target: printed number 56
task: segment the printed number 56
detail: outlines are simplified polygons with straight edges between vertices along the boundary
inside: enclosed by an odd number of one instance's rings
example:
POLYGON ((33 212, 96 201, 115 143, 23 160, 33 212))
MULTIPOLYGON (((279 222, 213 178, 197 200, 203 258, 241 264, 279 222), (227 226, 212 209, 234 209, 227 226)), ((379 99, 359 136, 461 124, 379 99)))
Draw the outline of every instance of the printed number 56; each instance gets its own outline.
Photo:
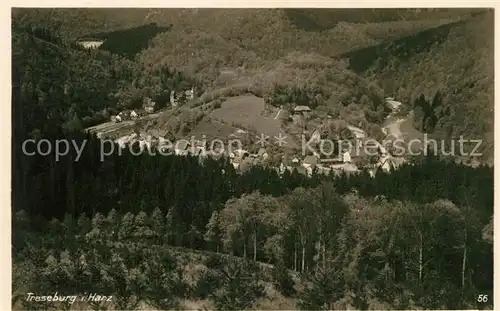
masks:
POLYGON ((478 300, 476 301, 481 302, 487 302, 488 300, 488 295, 479 295, 478 298, 478 300))

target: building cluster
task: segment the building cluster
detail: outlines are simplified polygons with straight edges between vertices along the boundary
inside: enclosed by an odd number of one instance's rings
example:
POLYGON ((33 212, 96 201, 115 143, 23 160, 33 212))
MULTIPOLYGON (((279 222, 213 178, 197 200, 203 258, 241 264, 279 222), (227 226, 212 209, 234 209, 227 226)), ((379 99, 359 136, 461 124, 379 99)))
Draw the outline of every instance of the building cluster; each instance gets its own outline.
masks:
POLYGON ((141 109, 129 110, 124 110, 120 112, 116 115, 112 115, 110 119, 111 122, 119 123, 119 122, 131 120, 135 120, 142 116, 153 113, 157 111, 157 107, 156 102, 152 101, 149 97, 145 97, 143 101, 143 104, 141 109))
POLYGON ((194 88, 192 87, 191 89, 180 92, 175 92, 177 91, 173 90, 170 92, 170 103, 172 107, 176 107, 178 106, 180 102, 186 102, 194 99, 194 88))
POLYGON ((254 153, 249 152, 243 149, 239 149, 233 150, 225 149, 221 146, 209 146, 205 140, 189 139, 176 139, 174 134, 166 130, 163 131, 153 130, 147 133, 141 132, 135 132, 117 139, 114 141, 122 148, 126 148, 137 143, 139 147, 142 151, 155 149, 165 155, 189 156, 198 157, 201 161, 209 157, 214 158, 227 158, 237 171, 243 172, 255 165, 263 165, 270 156, 265 148, 261 148, 254 153))
MULTIPOLYGON (((375 176, 378 169, 388 173, 406 161, 401 157, 393 157, 386 149, 383 145, 371 139, 370 153, 366 154, 365 147, 368 146, 366 133, 361 129, 354 126, 348 125, 345 130, 350 132, 348 136, 353 138, 348 142, 339 143, 335 151, 322 154, 319 149, 312 150, 311 154, 302 157, 296 156, 289 158, 284 157, 278 169, 280 173, 296 170, 302 174, 310 175, 315 171, 322 174, 337 174, 345 173, 350 174, 358 172, 366 168, 371 176, 375 176)), ((320 145, 326 131, 323 131, 318 128, 312 132, 308 141, 316 146, 320 145)))
MULTIPOLYGON (((380 143, 370 140, 376 143, 376 154, 364 155, 364 148, 356 148, 355 153, 349 147, 358 146, 364 146, 364 142, 368 139, 366 133, 359 127, 348 125, 345 130, 349 132, 350 144, 342 144, 330 155, 324 155, 314 151, 310 155, 301 156, 295 155, 282 158, 281 162, 276 169, 279 173, 296 170, 300 173, 311 175, 315 172, 327 174, 355 173, 367 168, 371 176, 375 176, 377 170, 389 172, 406 161, 401 157, 393 157, 380 143), (370 157, 370 161, 365 160, 370 157)), ((235 150, 209 149, 215 146, 207 146, 206 141, 194 140, 176 139, 174 134, 167 131, 152 130, 147 133, 134 132, 115 141, 123 148, 129 145, 138 142, 141 149, 154 147, 166 154, 173 154, 181 156, 193 156, 202 159, 209 157, 217 158, 222 157, 228 158, 236 170, 242 172, 256 165, 267 165, 270 154, 265 148, 261 148, 252 153, 243 149, 235 150)), ((156 104, 150 99, 145 98, 142 111, 123 111, 113 118, 122 120, 135 119, 141 115, 154 112, 156 104)), ((320 126, 310 134, 309 140, 316 144, 320 144, 326 133, 325 128, 320 126)), ((306 106, 296 106, 293 113, 301 118, 308 115, 311 110, 306 106)), ((178 99, 175 92, 171 92, 171 104, 176 105, 178 99)), ((191 89, 182 94, 191 99, 195 92, 191 89)), ((247 133, 242 130, 237 130, 234 135, 247 133)))
MULTIPOLYGON (((159 110, 159 105, 149 97, 145 97, 143 100, 143 104, 140 109, 132 110, 122 110, 119 114, 111 116, 111 122, 119 123, 120 122, 130 120, 134 120, 140 117, 145 115, 154 113, 159 110)), ((173 89, 170 94, 170 103, 172 107, 177 107, 180 103, 192 100, 194 99, 194 88, 180 92, 175 92, 173 89)))

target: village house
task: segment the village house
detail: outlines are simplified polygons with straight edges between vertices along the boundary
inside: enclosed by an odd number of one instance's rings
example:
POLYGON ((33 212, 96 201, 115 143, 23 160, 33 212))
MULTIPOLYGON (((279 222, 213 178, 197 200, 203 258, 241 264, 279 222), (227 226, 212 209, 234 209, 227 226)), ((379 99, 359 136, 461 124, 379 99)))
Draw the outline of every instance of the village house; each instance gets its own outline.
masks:
POLYGON ((399 109, 402 104, 401 102, 397 101, 392 97, 388 97, 385 99, 385 103, 395 112, 399 111, 399 109))
POLYGON ((206 148, 206 141, 200 140, 194 140, 193 145, 194 143, 194 146, 201 148, 206 148))
POLYGON ((140 116, 135 112, 137 111, 132 111, 130 114, 131 119, 134 120, 138 118, 140 116))
MULTIPOLYGON (((358 167, 355 164, 351 163, 346 163, 341 167, 341 171, 347 174, 348 175, 350 175, 358 173, 359 171, 358 167)), ((335 167, 332 167, 332 171, 334 168, 335 167)))
POLYGON ((352 161, 352 159, 349 151, 346 151, 333 158, 326 158, 320 159, 320 161, 322 164, 329 165, 335 165, 340 164, 351 163, 352 161))
POLYGON ((385 156, 380 158, 379 162, 377 163, 377 167, 385 172, 391 172, 406 162, 406 160, 402 157, 393 157, 391 156, 387 155, 385 156))
POLYGON ((104 42, 104 40, 86 40, 88 41, 81 40, 76 43, 86 49, 90 50, 99 48, 104 42))
POLYGON ((246 151, 242 149, 235 150, 235 151, 231 153, 234 155, 231 161, 235 169, 238 169, 240 165, 244 160, 248 158, 250 154, 246 151))
POLYGON ((118 115, 118 117, 120 117, 122 121, 126 120, 130 120, 131 116, 130 117, 131 111, 129 110, 123 110, 125 111, 121 111, 118 115))
POLYGON ((184 92, 176 93, 173 89, 170 93, 170 103, 172 107, 176 107, 178 106, 180 101, 185 102, 185 101, 189 101, 194 99, 194 88, 192 87, 191 89, 183 91, 184 92))
POLYGON ((309 168, 314 169, 315 166, 319 163, 319 159, 317 156, 309 155, 304 158, 302 162, 302 166, 305 168, 309 168))
POLYGON ((342 155, 342 159, 343 163, 351 163, 352 161, 352 159, 349 151, 345 151, 342 155))
POLYGON ((311 111, 311 110, 308 106, 302 105, 298 105, 300 106, 296 106, 293 110, 293 114, 296 115, 300 115, 306 117, 308 116, 311 111))
POLYGON ((184 93, 186 98, 186 100, 193 100, 194 98, 194 88, 193 86, 190 90, 186 90, 184 93))
POLYGON ((287 166, 282 162, 281 161, 278 171, 281 175, 282 174, 287 170, 287 166))
POLYGON ((131 141, 131 137, 129 136, 123 136, 125 137, 121 137, 114 140, 114 142, 118 144, 118 146, 122 149, 126 148, 126 144, 130 142, 131 141))
POLYGON ((366 134, 365 131, 360 128, 353 126, 350 125, 346 127, 350 130, 353 135, 354 135, 356 139, 362 139, 366 138, 366 134))

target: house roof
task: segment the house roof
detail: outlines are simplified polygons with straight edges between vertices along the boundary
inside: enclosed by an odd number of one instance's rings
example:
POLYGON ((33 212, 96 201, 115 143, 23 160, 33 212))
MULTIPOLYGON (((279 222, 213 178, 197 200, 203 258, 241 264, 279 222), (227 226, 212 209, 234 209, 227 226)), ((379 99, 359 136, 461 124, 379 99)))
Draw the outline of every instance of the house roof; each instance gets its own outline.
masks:
POLYGON ((323 163, 341 162, 343 162, 343 160, 342 156, 338 156, 338 157, 329 158, 321 159, 320 162, 323 163))
POLYGON ((296 112, 311 111, 311 110, 308 106, 302 105, 295 107, 294 110, 296 112))
POLYGON ((199 147, 205 147, 206 142, 201 140, 195 140, 194 142, 194 146, 199 147))
POLYGON ((266 150, 265 148, 260 148, 257 153, 257 155, 263 155, 268 152, 266 150))
POLYGON ((148 107, 153 107, 157 104, 155 102, 151 100, 152 99, 147 97, 145 98, 144 98, 143 102, 143 106, 148 107))
POLYGON ((347 128, 351 131, 356 133, 365 134, 365 131, 362 129, 358 127, 350 125, 348 125, 347 128))
POLYGON ((391 157, 392 163, 395 168, 396 168, 405 163, 406 161, 407 160, 403 157, 391 157))

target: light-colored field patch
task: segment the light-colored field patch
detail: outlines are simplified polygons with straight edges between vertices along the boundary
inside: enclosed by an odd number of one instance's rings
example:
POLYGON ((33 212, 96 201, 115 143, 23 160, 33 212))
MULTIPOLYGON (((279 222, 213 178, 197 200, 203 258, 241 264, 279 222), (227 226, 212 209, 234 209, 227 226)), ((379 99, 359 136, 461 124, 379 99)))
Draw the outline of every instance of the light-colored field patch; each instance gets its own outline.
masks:
POLYGON ((281 130, 281 124, 279 119, 274 119, 274 116, 264 116, 263 111, 264 113, 265 104, 263 99, 252 95, 244 95, 230 98, 224 102, 222 104, 221 108, 213 110, 210 115, 216 118, 220 119, 229 124, 234 124, 245 128, 252 129, 259 133, 263 133, 270 136, 274 136, 279 134, 281 130))

